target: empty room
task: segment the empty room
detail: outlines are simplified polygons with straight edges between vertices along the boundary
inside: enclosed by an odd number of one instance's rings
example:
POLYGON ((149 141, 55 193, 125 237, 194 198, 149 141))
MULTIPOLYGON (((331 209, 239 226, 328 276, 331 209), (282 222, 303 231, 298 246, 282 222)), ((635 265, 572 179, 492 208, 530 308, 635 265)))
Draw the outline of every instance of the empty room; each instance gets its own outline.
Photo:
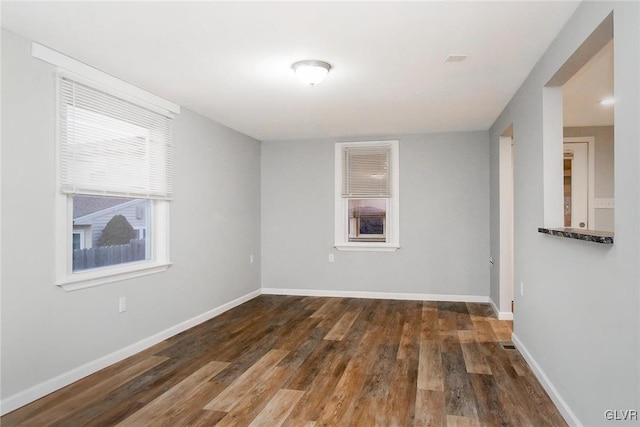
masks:
POLYGON ((421 2, 1 1, 0 292, 0 424, 4 426, 614 426, 640 425, 640 1, 425 1, 421 2))

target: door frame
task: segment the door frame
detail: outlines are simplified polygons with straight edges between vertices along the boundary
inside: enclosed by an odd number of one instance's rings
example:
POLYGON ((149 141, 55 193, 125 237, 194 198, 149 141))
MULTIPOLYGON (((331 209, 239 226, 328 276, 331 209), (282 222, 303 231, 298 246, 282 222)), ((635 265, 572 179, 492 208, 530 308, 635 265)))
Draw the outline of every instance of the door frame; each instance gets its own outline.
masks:
POLYGON ((498 316, 500 320, 513 320, 512 303, 515 299, 514 291, 515 283, 514 242, 515 231, 514 203, 515 193, 514 170, 514 140, 512 136, 499 136, 499 220, 500 240, 499 263, 499 311, 498 316))
POLYGON ((588 229, 594 230, 596 229, 595 218, 595 137, 591 136, 587 136, 583 137, 563 137, 563 147, 565 143, 587 143, 588 151, 588 157, 587 161, 588 165, 588 192, 587 190, 588 198, 588 204, 587 208, 588 214, 588 229))

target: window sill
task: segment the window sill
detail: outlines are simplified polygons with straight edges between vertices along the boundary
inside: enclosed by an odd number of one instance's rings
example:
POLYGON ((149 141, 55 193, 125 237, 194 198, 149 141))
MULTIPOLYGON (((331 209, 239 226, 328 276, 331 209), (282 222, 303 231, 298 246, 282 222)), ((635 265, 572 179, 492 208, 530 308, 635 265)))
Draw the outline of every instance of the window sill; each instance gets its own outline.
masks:
POLYGON ((55 284, 68 292, 83 289, 115 282, 159 273, 166 271, 173 263, 167 263, 157 263, 153 264, 143 263, 137 263, 132 265, 122 266, 78 273, 70 275, 55 284))
POLYGON ((584 229, 568 228, 538 228, 538 232, 551 235, 567 238, 612 245, 614 242, 614 233, 610 232, 597 231, 584 229))
POLYGON ((396 245, 382 244, 377 245, 373 244, 364 244, 338 244, 334 246, 337 250, 342 251, 369 251, 390 252, 395 251, 401 247, 396 245))

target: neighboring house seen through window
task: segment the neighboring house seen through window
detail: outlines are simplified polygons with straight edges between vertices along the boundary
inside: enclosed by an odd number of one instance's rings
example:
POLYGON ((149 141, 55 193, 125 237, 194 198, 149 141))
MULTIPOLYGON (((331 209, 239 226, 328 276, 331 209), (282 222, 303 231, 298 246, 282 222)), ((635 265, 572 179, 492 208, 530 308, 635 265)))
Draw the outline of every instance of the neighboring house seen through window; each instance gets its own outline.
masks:
POLYGON ((145 199, 137 199, 101 196, 74 195, 72 200, 73 206, 73 231, 74 239, 72 259, 72 268, 73 272, 138 261, 149 260, 151 253, 148 241, 144 232, 149 224, 149 218, 147 214, 137 215, 141 211, 149 211, 150 201, 145 199), (80 236, 83 242, 87 241, 89 244, 76 245, 76 236, 80 236))
POLYGON ((386 216, 387 206, 386 199, 348 199, 349 220, 348 229, 348 242, 386 242, 386 216))

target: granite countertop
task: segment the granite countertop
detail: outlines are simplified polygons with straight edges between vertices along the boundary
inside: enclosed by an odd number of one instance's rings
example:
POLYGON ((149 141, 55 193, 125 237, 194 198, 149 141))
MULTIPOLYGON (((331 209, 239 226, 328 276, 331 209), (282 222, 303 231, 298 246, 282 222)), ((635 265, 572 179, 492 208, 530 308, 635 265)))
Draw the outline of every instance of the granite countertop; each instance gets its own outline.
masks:
POLYGON ((569 228, 538 228, 538 232, 551 235, 568 238, 592 242, 604 244, 614 244, 614 233, 612 232, 599 231, 583 229, 569 228))

